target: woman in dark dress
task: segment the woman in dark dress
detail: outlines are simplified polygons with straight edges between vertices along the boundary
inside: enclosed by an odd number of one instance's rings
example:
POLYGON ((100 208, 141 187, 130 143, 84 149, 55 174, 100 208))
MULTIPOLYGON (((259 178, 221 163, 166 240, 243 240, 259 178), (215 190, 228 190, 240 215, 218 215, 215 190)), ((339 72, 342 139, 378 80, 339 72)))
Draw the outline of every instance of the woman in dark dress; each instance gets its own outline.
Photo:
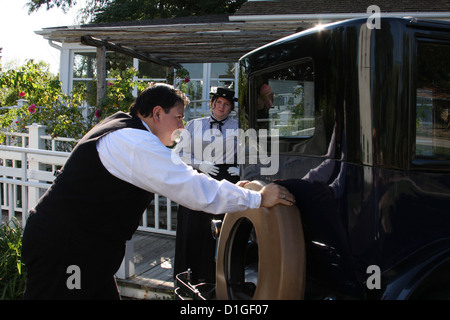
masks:
MULTIPOLYGON (((190 155, 183 154, 183 160, 197 170, 219 181, 225 179, 233 183, 239 182, 239 169, 236 164, 238 121, 229 117, 230 112, 234 109, 234 103, 236 99, 233 91, 225 87, 218 87, 216 92, 211 92, 212 96, 210 103, 211 116, 191 120, 186 124, 186 129, 190 134, 190 155), (195 154, 194 149, 195 144, 201 144, 202 155, 195 154)), ((189 209, 180 205, 178 210, 174 276, 189 269, 192 271, 191 278, 191 284, 203 283, 215 283, 215 258, 216 240, 212 237, 211 228, 211 220, 216 219, 222 220, 225 215, 214 215, 203 212, 193 212, 189 209)))

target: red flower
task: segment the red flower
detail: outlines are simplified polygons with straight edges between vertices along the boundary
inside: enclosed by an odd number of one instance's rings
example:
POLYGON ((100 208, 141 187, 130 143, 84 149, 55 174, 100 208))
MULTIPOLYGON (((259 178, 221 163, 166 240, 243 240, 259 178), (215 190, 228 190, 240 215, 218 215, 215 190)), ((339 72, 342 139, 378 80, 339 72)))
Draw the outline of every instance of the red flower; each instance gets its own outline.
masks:
POLYGON ((184 80, 185 84, 186 83, 190 82, 190 80, 187 76, 184 80))
POLYGON ((101 110, 97 109, 94 114, 95 114, 96 117, 99 118, 101 117, 101 110))
POLYGON ((35 104, 31 104, 28 109, 29 112, 33 114, 36 112, 36 106, 35 104))
POLYGON ((19 94, 19 98, 20 96, 21 98, 25 96, 25 92, 23 91, 22 90, 19 94))

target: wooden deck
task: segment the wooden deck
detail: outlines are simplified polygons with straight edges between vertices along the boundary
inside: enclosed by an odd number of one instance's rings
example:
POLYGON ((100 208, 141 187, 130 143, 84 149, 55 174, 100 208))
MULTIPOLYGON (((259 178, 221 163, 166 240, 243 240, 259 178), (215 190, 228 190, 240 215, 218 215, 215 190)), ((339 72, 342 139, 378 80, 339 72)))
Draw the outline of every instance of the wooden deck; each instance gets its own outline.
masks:
POLYGON ((121 296, 125 298, 142 299, 172 299, 174 287, 173 271, 173 267, 175 252, 175 237, 145 232, 141 231, 137 231, 133 236, 134 244, 134 260, 135 274, 127 279, 116 279, 121 296))

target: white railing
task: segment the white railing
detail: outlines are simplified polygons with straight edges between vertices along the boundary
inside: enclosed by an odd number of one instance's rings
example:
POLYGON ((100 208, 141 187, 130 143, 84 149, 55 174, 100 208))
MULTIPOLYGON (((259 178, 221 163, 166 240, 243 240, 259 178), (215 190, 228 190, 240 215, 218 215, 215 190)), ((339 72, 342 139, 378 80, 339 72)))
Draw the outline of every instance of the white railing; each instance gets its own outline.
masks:
MULTIPOLYGON (((54 179, 54 172, 63 166, 70 153, 57 151, 57 141, 68 142, 76 142, 76 139, 60 137, 53 139, 45 133, 45 126, 34 124, 27 127, 29 133, 3 132, 6 136, 4 140, 5 145, 0 145, 0 181, 1 209, 0 224, 5 219, 17 218, 25 226, 28 211, 36 205, 39 198, 51 184, 54 179), (48 147, 52 150, 44 150, 48 147)), ((154 200, 147 210, 143 213, 141 224, 139 230, 170 235, 175 235, 176 217, 177 204, 162 196, 155 194, 154 200)))
POLYGON ((22 222, 25 226, 28 210, 36 205, 39 198, 50 185, 54 178, 53 172, 48 171, 48 166, 62 166, 70 153, 65 152, 61 152, 2 145, 0 148, 0 173, 1 199, 2 219, 4 211, 8 211, 8 221, 15 218, 22 222))
POLYGON ((203 100, 191 100, 189 105, 185 110, 185 120, 188 121, 192 119, 193 119, 204 116, 209 116, 210 114, 209 101, 211 100, 205 100, 201 99, 203 100))

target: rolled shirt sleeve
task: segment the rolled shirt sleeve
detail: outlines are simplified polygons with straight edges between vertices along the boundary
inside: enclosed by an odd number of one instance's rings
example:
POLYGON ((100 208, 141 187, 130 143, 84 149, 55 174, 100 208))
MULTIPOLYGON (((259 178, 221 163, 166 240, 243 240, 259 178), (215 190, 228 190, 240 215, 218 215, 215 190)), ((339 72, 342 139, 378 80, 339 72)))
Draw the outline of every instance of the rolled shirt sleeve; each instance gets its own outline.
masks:
POLYGON ((261 201, 261 197, 259 193, 239 187, 225 180, 218 181, 196 171, 182 162, 176 153, 162 144, 158 138, 149 131, 128 128, 115 131, 101 138, 97 144, 97 148, 101 162, 110 173, 118 178, 150 192, 159 194, 190 209, 208 212, 213 214, 240 211, 250 208, 259 208, 261 201))

